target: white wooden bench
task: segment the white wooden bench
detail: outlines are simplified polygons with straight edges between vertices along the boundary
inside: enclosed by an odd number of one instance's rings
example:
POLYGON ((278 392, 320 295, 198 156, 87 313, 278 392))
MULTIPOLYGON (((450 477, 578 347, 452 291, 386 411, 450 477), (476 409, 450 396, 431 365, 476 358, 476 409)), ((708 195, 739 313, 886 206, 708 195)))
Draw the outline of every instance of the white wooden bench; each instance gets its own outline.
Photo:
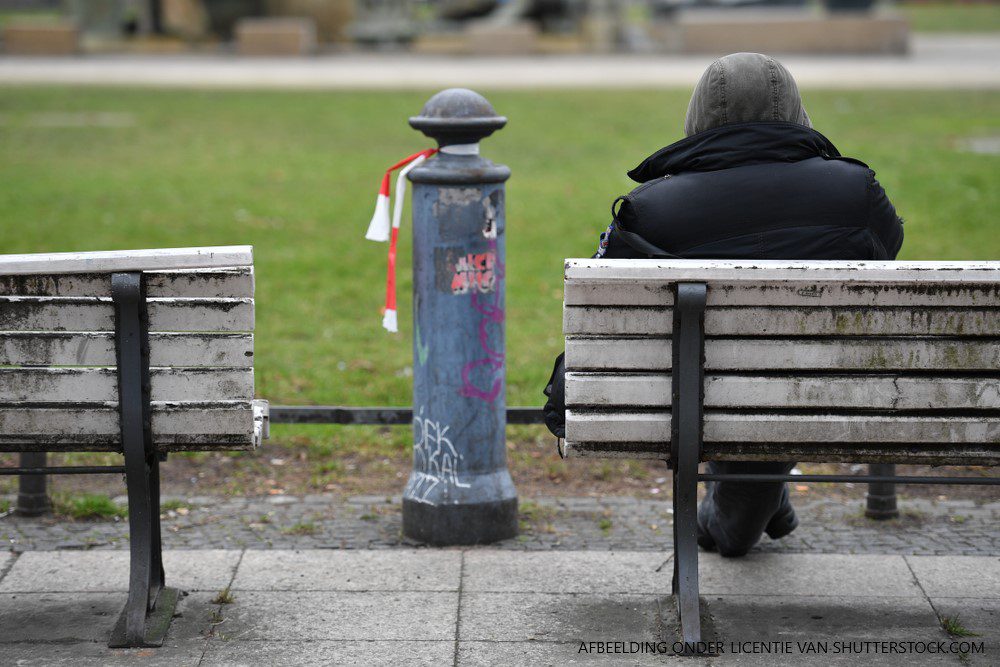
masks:
POLYGON ((31 469, 5 468, 5 474, 49 474, 88 472, 125 472, 128 492, 131 561, 129 599, 112 633, 110 646, 160 646, 172 616, 178 592, 164 586, 159 521, 159 463, 172 450, 254 449, 267 434, 267 402, 254 400, 253 356, 254 288, 252 248, 248 246, 0 256, 0 452, 33 452, 117 451, 123 453, 125 466, 31 469))
POLYGON ((666 460, 673 470, 674 536, 674 592, 678 597, 683 642, 690 652, 697 652, 701 636, 697 579, 696 500, 697 481, 844 481, 914 483, 1000 483, 999 478, 741 475, 698 475, 698 462, 738 460, 1000 465, 1000 262, 850 262, 603 260, 569 259, 565 269, 566 439, 559 445, 564 456, 623 457, 666 460))

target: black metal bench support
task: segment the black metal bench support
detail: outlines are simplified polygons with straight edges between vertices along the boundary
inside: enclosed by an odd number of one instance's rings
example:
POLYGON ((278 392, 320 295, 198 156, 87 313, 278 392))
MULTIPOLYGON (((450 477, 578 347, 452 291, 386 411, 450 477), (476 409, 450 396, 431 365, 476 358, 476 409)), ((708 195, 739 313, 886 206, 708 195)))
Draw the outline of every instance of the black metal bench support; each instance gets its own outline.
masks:
MULTIPOLYGON (((891 482, 869 483, 866 499, 865 517, 875 520, 887 520, 899 517, 895 484, 891 482)), ((895 464, 869 464, 869 472, 870 476, 883 476, 890 477, 895 476, 895 464)))
POLYGON ((676 597, 685 654, 700 653, 701 631, 698 572, 697 519, 697 498, 698 468, 702 443, 704 368, 704 316, 708 287, 703 283, 678 283, 675 294, 672 351, 672 367, 671 462, 673 470, 673 508, 674 566, 672 592, 676 597))
MULTIPOLYGON (((35 517, 43 515, 49 512, 51 507, 47 491, 47 478, 43 475, 26 475, 19 478, 19 492, 17 497, 16 510, 18 515, 28 517, 35 517)), ((21 452, 20 457, 20 467, 25 468, 45 468, 47 456, 45 452, 21 452)))
POLYGON ((112 632, 109 648, 161 646, 172 617, 178 596, 178 591, 164 587, 159 512, 159 457, 153 445, 151 436, 148 340, 148 321, 143 277, 141 273, 114 273, 112 277, 112 294, 115 310, 121 444, 123 448, 129 508, 130 550, 130 575, 128 601, 112 632))

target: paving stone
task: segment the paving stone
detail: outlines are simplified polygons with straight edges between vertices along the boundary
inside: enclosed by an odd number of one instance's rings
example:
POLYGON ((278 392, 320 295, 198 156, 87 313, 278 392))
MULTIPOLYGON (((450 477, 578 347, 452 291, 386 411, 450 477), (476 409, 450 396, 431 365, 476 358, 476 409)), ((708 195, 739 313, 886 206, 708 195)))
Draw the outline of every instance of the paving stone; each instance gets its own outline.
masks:
POLYGON ((366 640, 375 638, 383 640, 454 640, 458 606, 458 593, 422 592, 246 592, 238 594, 234 603, 223 608, 224 621, 217 629, 217 634, 232 640, 366 640))
POLYGON ((897 653, 883 652, 880 646, 858 642, 944 642, 948 638, 941 630, 933 609, 926 599, 909 597, 805 596, 713 596, 707 596, 708 609, 713 620, 717 641, 721 641, 724 654, 712 661, 721 664, 815 664, 820 665, 859 664, 958 664, 957 655, 934 655, 923 652, 897 653), (841 642, 841 647, 854 646, 853 651, 837 647, 836 642, 841 642))
POLYGON ((423 666, 434 666, 452 664, 455 650, 454 641, 310 641, 303 642, 285 641, 213 641, 209 642, 201 667, 213 667, 217 666, 236 667, 266 665, 274 667, 305 667, 352 664, 375 667, 404 665, 423 666))
POLYGON ((560 593, 597 591, 603 593, 641 593, 654 594, 669 588, 673 568, 668 562, 670 554, 653 552, 608 552, 602 551, 565 553, 556 558, 541 552, 525 553, 516 558, 495 550, 471 550, 465 554, 465 577, 463 589, 468 592, 545 592, 560 593))
MULTIPOLYGON (((220 605, 215 602, 217 593, 211 592, 195 592, 181 596, 167 635, 164 641, 164 646, 177 647, 196 641, 200 642, 209 636, 214 627, 220 605)), ((125 598, 122 598, 121 607, 125 605, 125 598)))
MULTIPOLYGON (((35 551, 23 553, 0 584, 0 593, 7 592, 32 591, 37 592, 128 591, 129 553, 124 551, 107 552, 103 551, 58 551, 52 552, 35 551)), ((208 590, 217 591, 229 585, 240 555, 238 551, 199 550, 195 551, 166 551, 163 555, 167 585, 188 591, 208 590)))
POLYGON ((1000 557, 986 558, 963 556, 936 557, 932 556, 910 556, 906 559, 923 589, 929 597, 991 598, 1000 598, 1000 557))
POLYGON ((8 552, 0 552, 0 581, 2 581, 10 567, 12 566, 15 554, 8 552))
POLYGON ((921 597, 883 597, 788 595, 754 596, 733 595, 707 595, 705 599, 714 622, 718 639, 728 643, 762 640, 775 641, 807 641, 821 637, 841 638, 845 640, 902 640, 907 639, 938 640, 947 638, 940 630, 934 610, 928 601, 921 597))
POLYGON ((862 654, 833 654, 827 653, 809 654, 793 653, 784 655, 764 654, 747 654, 715 656, 708 660, 711 667, 723 667, 731 665, 742 667, 855 667, 859 665, 866 667, 905 667, 909 665, 953 667, 961 667, 963 664, 956 655, 929 655, 925 653, 905 655, 885 653, 881 654, 870 651, 862 654))
POLYGON ((658 616, 657 597, 652 595, 557 594, 549 593, 466 593, 462 595, 460 641, 593 641, 597 640, 650 642, 657 640, 658 616))
POLYGON ((932 598, 931 602, 940 617, 954 620, 963 628, 978 635, 969 637, 953 637, 955 641, 983 642, 984 653, 969 653, 972 664, 995 665, 1000 661, 1000 598, 950 598, 932 598))
POLYGON ((405 550, 365 551, 322 550, 300 551, 249 551, 244 556, 233 585, 234 590, 376 590, 415 591, 458 591, 462 555, 459 551, 405 550), (295 567, 287 567, 293 561, 295 567))
MULTIPOLYGON (((523 667, 575 665, 631 665, 649 667, 690 664, 690 660, 670 655, 647 653, 610 654, 593 652, 582 652, 580 642, 545 642, 541 641, 521 642, 489 642, 461 641, 459 645, 458 665, 472 667, 502 665, 506 667, 523 667)), ((707 667, 707 661, 697 661, 697 667, 707 667)))
POLYGON ((5 664, 23 667, 47 667, 55 665, 87 666, 102 667, 132 666, 139 664, 150 667, 196 667, 201 660, 204 642, 190 642, 183 646, 148 649, 108 649, 103 642, 78 642, 74 643, 45 644, 28 643, 4 645, 2 650, 5 664))
POLYGON ((922 593, 915 583, 905 560, 900 556, 817 554, 770 554, 752 553, 744 558, 726 559, 714 554, 703 554, 699 556, 700 590, 702 595, 792 595, 889 596, 922 597, 922 593))
MULTIPOLYGON (((4 644, 18 642, 96 642, 104 646, 128 598, 124 593, 47 593, 34 592, 30 593, 0 593, 0 627, 4 644)), ((177 609, 178 616, 172 621, 167 643, 181 644, 200 639, 209 628, 209 621, 212 607, 209 594, 193 594, 180 599, 177 609)))
POLYGON ((281 495, 276 495, 267 497, 267 502, 273 505, 288 505, 298 503, 299 499, 295 496, 281 495))
POLYGON ((29 593, 0 593, 0 624, 5 642, 44 641, 56 641, 97 642, 106 641, 117 618, 125 603, 125 597, 119 593, 79 593, 71 595, 33 592, 29 593))

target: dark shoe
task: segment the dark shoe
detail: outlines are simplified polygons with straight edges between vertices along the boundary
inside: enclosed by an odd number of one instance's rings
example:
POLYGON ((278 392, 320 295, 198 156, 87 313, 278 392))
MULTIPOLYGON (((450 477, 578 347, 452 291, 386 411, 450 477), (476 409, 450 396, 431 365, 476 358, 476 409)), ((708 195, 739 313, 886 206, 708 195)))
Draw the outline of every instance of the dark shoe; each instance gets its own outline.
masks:
POLYGON ((725 558, 737 558, 745 556, 749 553, 750 547, 742 547, 734 548, 719 549, 719 555, 725 558))
POLYGON ((703 549, 710 552, 716 550, 716 544, 713 538, 702 527, 700 520, 697 524, 697 536, 696 540, 698 545, 703 549))
POLYGON ((793 507, 786 499, 772 517, 765 528, 766 534, 772 539, 779 539, 791 533, 798 525, 798 519, 793 507))

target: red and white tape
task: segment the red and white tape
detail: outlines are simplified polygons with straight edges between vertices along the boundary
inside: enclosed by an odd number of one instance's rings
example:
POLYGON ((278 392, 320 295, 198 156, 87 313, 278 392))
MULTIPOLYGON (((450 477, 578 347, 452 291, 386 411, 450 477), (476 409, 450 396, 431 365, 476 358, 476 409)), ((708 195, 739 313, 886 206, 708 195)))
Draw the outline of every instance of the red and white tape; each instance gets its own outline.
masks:
POLYGON ((398 235, 401 222, 406 190, 406 176, 411 170, 436 153, 438 149, 426 149, 405 158, 390 167, 384 174, 376 202, 375 210, 366 234, 367 239, 380 242, 389 241, 385 304, 383 312, 383 327, 393 333, 398 332, 398 324, 396 290, 396 267, 398 235), (391 173, 400 168, 397 178, 395 200, 390 221, 390 194, 391 173))

